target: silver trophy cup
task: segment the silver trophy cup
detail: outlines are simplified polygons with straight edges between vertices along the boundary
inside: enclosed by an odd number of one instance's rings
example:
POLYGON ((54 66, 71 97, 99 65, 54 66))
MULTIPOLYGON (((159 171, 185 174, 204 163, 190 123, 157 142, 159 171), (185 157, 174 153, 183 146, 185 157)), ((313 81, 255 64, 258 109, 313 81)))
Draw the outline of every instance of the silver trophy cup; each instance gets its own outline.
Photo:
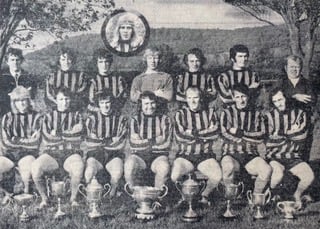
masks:
POLYGON ((280 212, 284 214, 284 218, 287 219, 293 219, 296 217, 294 216, 297 210, 295 206, 295 201, 282 201, 277 203, 277 207, 280 211, 280 212))
POLYGON ((264 193, 255 193, 250 190, 247 193, 247 198, 249 202, 249 204, 255 206, 257 210, 255 215, 254 216, 255 219, 264 219, 265 217, 261 211, 261 208, 265 206, 266 204, 270 202, 271 198, 271 193, 269 189, 264 193))
POLYGON ((233 218, 237 216, 237 214, 234 214, 231 209, 231 200, 235 200, 237 198, 242 194, 244 190, 244 186, 243 182, 239 182, 238 184, 231 184, 233 183, 227 184, 221 184, 218 186, 220 191, 224 194, 224 196, 227 201, 227 206, 226 210, 223 215, 223 217, 228 218, 233 218))
POLYGON ((36 196, 31 194, 23 193, 24 194, 16 195, 13 198, 15 203, 22 207, 22 212, 19 216, 19 221, 22 222, 26 222, 30 221, 30 217, 28 213, 27 212, 26 207, 31 204, 31 202, 35 201, 36 197, 36 196))

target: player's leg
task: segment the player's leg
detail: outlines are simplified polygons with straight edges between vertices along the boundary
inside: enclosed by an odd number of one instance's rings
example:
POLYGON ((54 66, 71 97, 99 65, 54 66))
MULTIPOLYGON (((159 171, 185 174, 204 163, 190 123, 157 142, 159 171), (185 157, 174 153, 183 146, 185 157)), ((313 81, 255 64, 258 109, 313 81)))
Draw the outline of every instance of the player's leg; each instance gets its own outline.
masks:
POLYGON ((205 189, 202 193, 202 198, 201 202, 209 204, 208 203, 207 199, 209 195, 213 190, 213 189, 217 187, 220 182, 222 178, 222 171, 219 164, 215 159, 211 158, 201 162, 197 167, 197 168, 200 172, 208 177, 208 179, 207 184, 205 189))
POLYGON ((227 155, 222 158, 220 163, 221 163, 222 174, 223 182, 226 184, 232 184, 234 183, 235 173, 239 171, 240 170, 240 166, 239 162, 232 157, 228 155, 227 155))
POLYGON ((155 187, 161 188, 166 182, 168 178, 168 175, 170 171, 170 166, 169 161, 167 156, 162 155, 162 156, 157 157, 152 163, 151 166, 151 170, 155 175, 155 183, 154 181, 155 187))
POLYGON ((98 171, 103 169, 103 165, 97 160, 93 157, 89 157, 86 162, 86 166, 84 174, 85 179, 86 183, 89 183, 93 177, 97 175, 98 171))
POLYGON ((270 180, 272 172, 272 168, 271 167, 263 158, 259 157, 256 157, 251 160, 245 165, 245 168, 250 175, 252 175, 257 176, 255 181, 254 188, 253 192, 258 193, 262 193, 270 180))
POLYGON ((117 157, 115 157, 107 163, 105 167, 111 177, 110 184, 111 182, 111 190, 109 195, 112 197, 116 194, 117 189, 119 182, 123 175, 123 162, 121 158, 117 157))
POLYGON ((32 164, 35 160, 35 157, 31 155, 27 155, 19 160, 18 165, 18 169, 22 180, 24 184, 24 193, 29 193, 29 185, 31 177, 31 170, 32 164))
POLYGON ((72 205, 72 206, 76 206, 79 204, 76 201, 76 199, 78 191, 78 187, 81 181, 83 173, 84 168, 84 164, 82 158, 79 154, 72 154, 72 155, 68 157, 65 161, 63 165, 64 170, 68 172, 70 176, 71 180, 71 194, 70 201, 72 205))
MULTIPOLYGON (((3 174, 11 170, 14 166, 14 161, 13 163, 10 159, 6 158, 8 157, 0 156, 0 183, 3 179, 3 174)), ((2 201, 2 204, 7 204, 7 203, 10 199, 10 193, 2 187, 0 187, 0 191, 1 191, 5 193, 5 196, 2 201)))
POLYGON ((282 181, 284 174, 285 167, 280 163, 276 161, 272 161, 269 163, 272 168, 272 173, 270 183, 270 187, 271 189, 275 189, 280 182, 282 181))
POLYGON ((40 204, 40 208, 42 208, 46 206, 48 202, 48 198, 46 192, 46 188, 45 184, 46 182, 43 177, 44 173, 48 172, 52 172, 57 169, 59 168, 58 162, 52 157, 46 153, 41 155, 32 163, 31 170, 31 172, 33 180, 42 200, 40 204))
POLYGON ((174 160, 172 169, 171 174, 171 180, 174 182, 176 182, 180 177, 189 173, 193 171, 194 169, 194 167, 192 163, 186 159, 181 157, 179 157, 174 160))
POLYGON ((134 176, 137 170, 147 169, 146 168, 146 164, 143 159, 136 155, 129 155, 124 164, 124 174, 126 182, 132 186, 134 186, 134 176))

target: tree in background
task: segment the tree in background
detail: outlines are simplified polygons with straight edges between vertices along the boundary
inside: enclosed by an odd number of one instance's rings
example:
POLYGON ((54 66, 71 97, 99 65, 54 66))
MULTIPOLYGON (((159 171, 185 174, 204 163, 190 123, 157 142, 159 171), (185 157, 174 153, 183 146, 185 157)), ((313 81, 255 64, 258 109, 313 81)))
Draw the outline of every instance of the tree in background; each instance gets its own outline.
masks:
POLYGON ((274 24, 264 17, 268 12, 275 12, 280 15, 283 19, 289 32, 290 46, 292 54, 300 56, 304 59, 304 66, 303 73, 306 78, 309 78, 310 67, 313 56, 316 37, 316 31, 319 26, 320 20, 320 0, 225 0, 226 3, 229 3, 239 8, 259 20, 272 25, 274 24))
POLYGON ((23 44, 27 47, 29 46, 29 42, 33 37, 34 31, 44 31, 49 33, 58 38, 62 39, 65 32, 69 32, 86 31, 91 29, 90 25, 98 20, 105 15, 108 11, 114 7, 114 0, 58 0, 54 1, 50 0, 0 0, 0 67, 9 44, 23 44))

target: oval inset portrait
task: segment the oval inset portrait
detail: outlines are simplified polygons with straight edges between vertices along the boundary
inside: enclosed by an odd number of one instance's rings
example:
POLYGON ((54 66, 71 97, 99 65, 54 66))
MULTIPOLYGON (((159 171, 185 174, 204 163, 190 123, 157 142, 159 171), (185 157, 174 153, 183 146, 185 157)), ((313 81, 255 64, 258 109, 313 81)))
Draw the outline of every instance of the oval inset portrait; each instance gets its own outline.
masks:
POLYGON ((108 16, 104 22, 101 29, 101 36, 106 47, 112 52, 117 55, 122 56, 132 56, 144 49, 148 42, 150 33, 150 29, 147 21, 143 15, 135 11, 127 11, 123 9, 115 11, 108 16))

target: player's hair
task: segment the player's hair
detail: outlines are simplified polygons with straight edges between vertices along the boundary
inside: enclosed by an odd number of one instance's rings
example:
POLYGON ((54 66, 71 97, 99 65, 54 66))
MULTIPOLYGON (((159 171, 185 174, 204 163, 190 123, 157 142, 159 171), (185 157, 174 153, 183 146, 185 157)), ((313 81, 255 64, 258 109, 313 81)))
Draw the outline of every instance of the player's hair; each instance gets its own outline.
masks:
POLYGON ((71 91, 69 91, 71 90, 65 87, 60 87, 56 89, 56 96, 60 93, 67 97, 71 98, 72 100, 73 96, 73 95, 71 91))
POLYGON ((238 44, 234 45, 231 49, 230 47, 229 54, 229 58, 235 60, 236 54, 240 52, 242 53, 246 53, 249 57, 249 50, 247 46, 241 44, 238 44))
POLYGON ((144 91, 144 92, 140 94, 139 100, 141 101, 143 99, 150 98, 148 99, 153 100, 157 102, 158 100, 158 98, 153 92, 149 91, 144 91))
POLYGON ((183 58, 183 62, 187 65, 188 65, 188 55, 192 54, 194 55, 200 60, 201 66, 205 64, 206 62, 206 58, 203 53, 201 49, 197 48, 193 48, 191 49, 185 54, 183 58))
POLYGON ((113 102, 114 98, 113 94, 108 90, 101 90, 103 91, 98 91, 96 94, 97 100, 98 102, 102 100, 111 100, 109 101, 113 102))
POLYGON ((93 59, 93 63, 97 64, 98 59, 106 59, 109 64, 110 62, 110 65, 113 61, 113 55, 107 50, 103 48, 99 48, 94 51, 92 61, 93 59))
POLYGON ((10 47, 7 51, 6 55, 5 56, 5 60, 8 61, 10 55, 18 57, 21 61, 24 61, 24 57, 22 53, 22 50, 21 49, 13 48, 10 47))
POLYGON ((66 47, 61 47, 59 51, 58 64, 59 65, 60 65, 60 61, 59 63, 60 57, 63 55, 67 55, 71 60, 73 65, 74 63, 75 65, 76 61, 77 58, 74 50, 70 48, 66 47))
POLYGON ((159 59, 161 59, 162 55, 161 51, 158 47, 152 46, 154 47, 150 47, 146 49, 143 55, 144 60, 146 60, 146 57, 150 55, 155 55, 155 54, 159 55, 159 59))
POLYGON ((241 84, 237 84, 233 86, 232 90, 231 91, 233 96, 235 93, 235 91, 241 92, 242 93, 248 96, 249 96, 249 87, 247 85, 241 84))
POLYGON ((299 63, 299 64, 302 69, 303 65, 303 60, 300 56, 294 55, 289 55, 289 56, 285 58, 286 62, 286 66, 288 64, 288 60, 292 60, 297 63, 299 63))

